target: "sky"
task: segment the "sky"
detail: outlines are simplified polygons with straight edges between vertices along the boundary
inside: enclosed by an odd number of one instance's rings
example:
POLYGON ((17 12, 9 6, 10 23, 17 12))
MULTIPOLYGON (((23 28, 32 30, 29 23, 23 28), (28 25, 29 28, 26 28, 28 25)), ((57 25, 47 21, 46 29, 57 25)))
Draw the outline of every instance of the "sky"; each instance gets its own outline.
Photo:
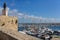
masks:
MULTIPOLYGON (((9 11, 10 14, 9 15, 11 15, 11 13, 14 13, 12 15, 17 15, 19 19, 19 22, 37 22, 38 23, 38 22, 60 22, 60 0, 5 0, 6 3, 9 10, 9 11), (27 20, 27 17, 28 17, 28 20, 27 20), (40 18, 42 21, 40 21, 40 18), (21 19, 22 21, 20 21, 21 19), (23 18, 22 18, 23 17, 23 18), (34 19, 34 20, 33 20, 34 19), (32 20, 32 21, 31 21, 32 20), (39 20, 39 21, 38 21, 39 20)), ((0 0, 0 6, 2 8, 3 7, 4 0, 0 0)))

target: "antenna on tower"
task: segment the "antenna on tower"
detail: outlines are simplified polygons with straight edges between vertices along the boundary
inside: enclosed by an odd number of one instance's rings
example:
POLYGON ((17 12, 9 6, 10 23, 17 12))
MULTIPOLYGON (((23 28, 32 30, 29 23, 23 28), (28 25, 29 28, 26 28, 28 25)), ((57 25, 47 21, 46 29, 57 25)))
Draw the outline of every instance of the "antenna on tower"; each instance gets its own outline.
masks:
POLYGON ((6 8, 6 3, 4 1, 3 7, 5 11, 6 8))
POLYGON ((3 7, 5 11, 6 8, 6 0, 4 0, 4 2, 3 7))

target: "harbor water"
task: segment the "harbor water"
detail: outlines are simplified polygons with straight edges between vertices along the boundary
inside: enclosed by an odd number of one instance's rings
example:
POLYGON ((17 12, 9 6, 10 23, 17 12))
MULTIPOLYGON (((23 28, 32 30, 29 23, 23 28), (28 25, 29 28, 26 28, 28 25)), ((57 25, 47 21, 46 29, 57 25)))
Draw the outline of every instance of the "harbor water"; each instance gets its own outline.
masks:
MULTIPOLYGON (((48 26, 47 28, 54 30, 52 31, 56 31, 60 30, 60 26, 48 26)), ((23 30, 28 28, 26 26, 25 29, 22 25, 21 27, 19 23, 18 25, 18 31, 22 31, 23 30)))
POLYGON ((54 30, 52 31, 56 31, 60 30, 60 26, 50 26, 47 28, 54 30))

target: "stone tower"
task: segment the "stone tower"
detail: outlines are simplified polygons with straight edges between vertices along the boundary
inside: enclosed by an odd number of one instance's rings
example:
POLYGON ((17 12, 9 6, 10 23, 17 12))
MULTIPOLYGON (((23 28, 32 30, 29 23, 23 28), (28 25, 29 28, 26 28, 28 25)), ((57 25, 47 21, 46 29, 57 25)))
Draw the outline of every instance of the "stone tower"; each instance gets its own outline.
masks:
POLYGON ((6 7, 6 3, 4 2, 3 6, 2 15, 7 16, 8 16, 8 12, 6 7))

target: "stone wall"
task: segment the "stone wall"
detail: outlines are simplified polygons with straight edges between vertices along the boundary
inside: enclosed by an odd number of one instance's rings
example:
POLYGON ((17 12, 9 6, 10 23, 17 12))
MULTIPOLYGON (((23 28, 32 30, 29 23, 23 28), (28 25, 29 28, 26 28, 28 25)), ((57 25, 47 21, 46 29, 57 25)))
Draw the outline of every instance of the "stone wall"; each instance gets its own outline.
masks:
POLYGON ((1 31, 0 32, 0 40, 18 40, 6 34, 1 31))
POLYGON ((5 28, 9 28, 16 31, 18 30, 18 21, 17 17, 5 16, 0 16, 0 26, 4 27, 5 28))

